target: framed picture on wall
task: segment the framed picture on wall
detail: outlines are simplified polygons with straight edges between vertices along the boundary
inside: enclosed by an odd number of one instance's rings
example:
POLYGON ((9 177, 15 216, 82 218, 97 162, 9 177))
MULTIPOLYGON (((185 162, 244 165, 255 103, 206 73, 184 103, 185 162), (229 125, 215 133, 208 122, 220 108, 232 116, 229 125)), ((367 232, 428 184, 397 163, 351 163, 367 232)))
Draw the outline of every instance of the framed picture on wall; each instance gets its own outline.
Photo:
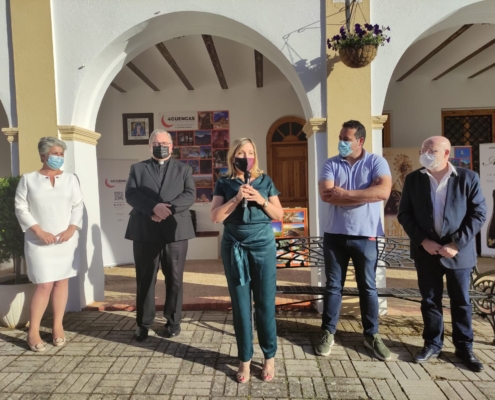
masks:
POLYGON ((140 113, 136 114, 123 114, 123 145, 137 145, 148 144, 150 135, 154 128, 153 113, 140 113))

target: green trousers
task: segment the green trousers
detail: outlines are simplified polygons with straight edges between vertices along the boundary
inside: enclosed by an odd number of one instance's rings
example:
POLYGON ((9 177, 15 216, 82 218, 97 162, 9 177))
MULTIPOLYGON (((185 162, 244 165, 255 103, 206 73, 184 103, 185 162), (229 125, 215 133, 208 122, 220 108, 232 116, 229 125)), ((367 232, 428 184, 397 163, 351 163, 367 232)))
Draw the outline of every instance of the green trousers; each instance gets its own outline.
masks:
POLYGON ((232 303, 234 328, 238 349, 238 358, 244 362, 251 360, 253 353, 253 342, 251 318, 251 290, 253 294, 259 344, 266 360, 274 357, 277 349, 277 343, 275 311, 276 273, 276 249, 274 235, 270 224, 257 223, 244 225, 226 224, 221 247, 221 253, 232 303))

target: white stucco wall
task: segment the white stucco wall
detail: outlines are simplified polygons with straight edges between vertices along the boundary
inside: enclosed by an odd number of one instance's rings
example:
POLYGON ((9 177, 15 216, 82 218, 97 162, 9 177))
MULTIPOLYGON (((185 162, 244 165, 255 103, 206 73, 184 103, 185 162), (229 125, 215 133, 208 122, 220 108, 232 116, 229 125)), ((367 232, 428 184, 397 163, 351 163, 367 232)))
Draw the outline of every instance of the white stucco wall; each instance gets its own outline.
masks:
POLYGON ((288 77, 302 101, 306 118, 324 116, 326 107, 322 107, 322 85, 325 81, 325 52, 320 21, 324 14, 321 8, 325 2, 314 0, 273 0, 269 2, 258 0, 247 1, 197 0, 169 1, 149 0, 138 4, 133 0, 82 1, 52 0, 53 12, 58 117, 60 124, 74 124, 93 130, 97 112, 106 88, 122 66, 147 48, 157 43, 182 35, 203 33, 228 38, 240 42, 258 50, 268 58, 288 77))
POLYGON ((495 5, 493 0, 398 0, 371 0, 371 23, 392 27, 390 29, 391 43, 379 48, 378 55, 372 64, 372 115, 379 115, 383 110, 385 99, 391 76, 402 55, 409 46, 425 34, 431 33, 439 29, 470 23, 495 22, 495 5))
POLYGON ((451 79, 447 76, 433 83, 431 79, 410 77, 402 82, 391 84, 386 98, 384 110, 391 112, 391 135, 392 147, 418 147, 427 137, 442 134, 442 126, 441 111, 447 109, 488 108, 495 108, 495 97, 493 93, 493 83, 495 79, 495 70, 474 79, 460 79, 454 75, 451 79))
POLYGON ((13 79, 11 58, 9 52, 9 23, 8 8, 7 6, 8 0, 0 0, 0 101, 2 104, 8 121, 0 120, 0 128, 5 127, 11 127, 17 125, 15 109, 15 102, 12 101, 11 91, 14 92, 13 83, 13 79))

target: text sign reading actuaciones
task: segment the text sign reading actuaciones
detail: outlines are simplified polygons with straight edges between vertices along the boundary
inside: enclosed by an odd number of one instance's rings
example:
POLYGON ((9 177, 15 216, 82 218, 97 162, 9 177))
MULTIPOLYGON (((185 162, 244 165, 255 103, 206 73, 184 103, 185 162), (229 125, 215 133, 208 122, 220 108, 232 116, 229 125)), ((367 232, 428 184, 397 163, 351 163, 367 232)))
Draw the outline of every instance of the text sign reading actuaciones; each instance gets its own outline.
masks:
POLYGON ((165 113, 159 114, 160 118, 160 125, 167 130, 175 131, 186 130, 198 130, 198 117, 197 112, 171 112, 169 113, 165 113))

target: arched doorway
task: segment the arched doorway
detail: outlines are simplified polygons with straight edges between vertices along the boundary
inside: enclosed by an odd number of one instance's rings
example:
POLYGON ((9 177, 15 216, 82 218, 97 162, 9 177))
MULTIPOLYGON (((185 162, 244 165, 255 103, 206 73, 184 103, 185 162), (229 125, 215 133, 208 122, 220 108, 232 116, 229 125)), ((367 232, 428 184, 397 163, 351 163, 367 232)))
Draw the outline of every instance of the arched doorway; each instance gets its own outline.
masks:
POLYGON ((283 207, 308 207, 308 150, 306 134, 302 131, 306 120, 298 117, 291 116, 281 118, 274 122, 270 128, 267 135, 267 157, 268 173, 272 178, 277 189, 281 192, 280 199, 283 207))
MULTIPOLYGON (((139 152, 137 146, 122 145, 122 130, 117 129, 121 124, 122 113, 153 112, 156 128, 160 123, 159 114, 169 110, 180 112, 189 111, 228 110, 232 118, 231 140, 243 133, 246 126, 252 126, 254 140, 264 143, 266 127, 280 115, 301 115, 308 119, 315 114, 307 92, 297 71, 278 45, 247 25, 218 14, 189 11, 180 11, 157 16, 122 33, 95 56, 91 64, 85 67, 85 73, 78 90, 74 92, 74 101, 64 112, 59 118, 65 124, 99 132, 103 135, 98 143, 96 159, 115 160, 143 159, 148 156, 145 145, 139 152), (229 82, 229 90, 220 88, 218 74, 212 66, 212 60, 205 46, 203 34, 213 37, 225 79, 229 82), (273 83, 268 90, 256 88, 255 65, 252 55, 254 50, 266 57, 264 81, 273 83), (193 87, 194 91, 187 90, 172 68, 166 64, 165 57, 156 46, 161 43, 166 46, 193 87), (241 64, 244 69, 234 66, 240 59, 228 51, 223 52, 222 47, 235 49, 247 54, 253 65, 248 71, 248 63, 241 64), (258 101, 259 96, 275 96, 280 85, 287 87, 272 102, 267 98, 265 103, 258 101), (252 116, 247 116, 246 109, 255 110, 248 101, 265 106, 252 116), (159 90, 154 89, 135 72, 138 68, 159 90), (254 85, 251 95, 238 94, 232 101, 234 91, 249 89, 254 85), (173 100, 173 104, 150 100, 161 96, 173 100), (204 69, 197 58, 187 63, 188 56, 205 58, 204 69), (293 107, 286 107, 287 92, 292 99, 293 107), (183 42, 191 43, 191 51, 185 51, 183 42), (252 121, 259 123, 261 128, 253 127, 252 121), (239 84, 251 77, 248 84, 239 84), (164 73, 170 75, 170 79, 164 79, 164 73), (276 102, 277 108, 268 106, 276 102), (143 57, 151 57, 148 63, 143 57), (107 118, 102 117, 102 112, 107 114, 107 118), (131 69, 129 62, 137 68, 131 69), (121 92, 115 85, 126 91, 121 92), (279 101, 282 95, 285 102, 279 101)), ((100 227, 99 191, 94 190, 88 211, 88 225, 96 229, 100 227)), ((211 231, 210 225, 208 208, 197 205, 198 229, 211 231)), ((96 161, 93 169, 74 168, 84 185, 94 184, 96 172, 96 161)), ((92 271, 103 270, 103 261, 92 261, 92 271)), ((103 286, 93 290, 102 298, 103 286)), ((314 89, 311 95, 319 99, 319 91, 314 89)), ((93 258, 89 253, 96 253, 88 249, 88 260, 93 258)), ((313 102, 318 108, 321 100, 313 102)), ((311 40, 306 48, 311 49, 311 40)), ((98 173, 103 170, 99 164, 98 173)))

